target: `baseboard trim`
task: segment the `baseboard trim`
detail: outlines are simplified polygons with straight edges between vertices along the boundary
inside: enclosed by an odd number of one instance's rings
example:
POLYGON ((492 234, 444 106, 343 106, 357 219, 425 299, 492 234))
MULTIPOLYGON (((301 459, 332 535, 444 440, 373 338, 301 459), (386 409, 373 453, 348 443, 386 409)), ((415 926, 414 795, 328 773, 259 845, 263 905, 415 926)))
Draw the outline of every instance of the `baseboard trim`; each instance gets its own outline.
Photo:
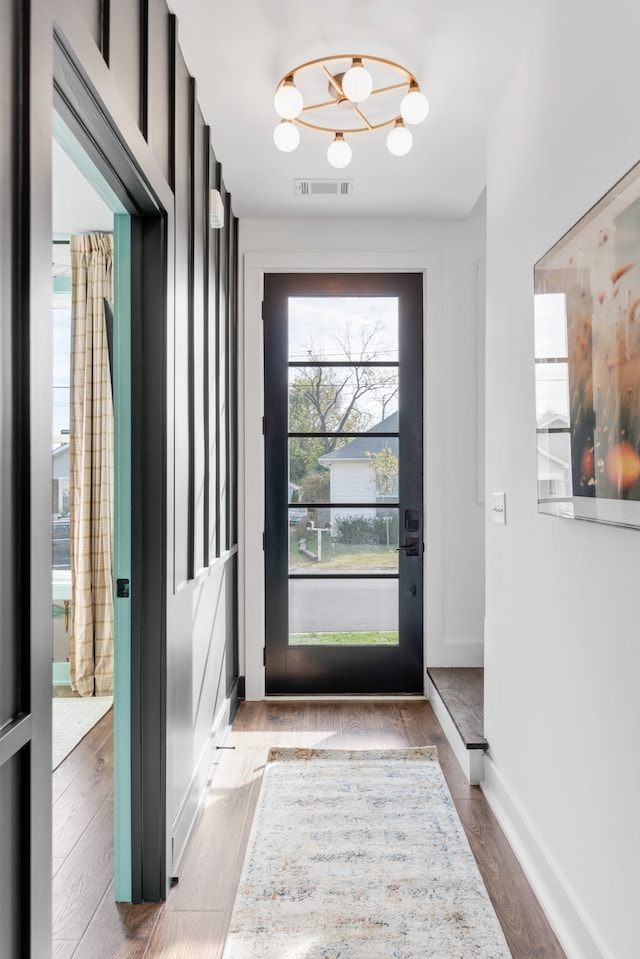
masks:
POLYGON ((525 812, 513 797, 504 780, 496 768, 489 751, 485 756, 483 778, 479 785, 520 863, 549 921, 569 959, 615 959, 600 942, 587 917, 575 899, 548 851, 538 837, 525 812))
POLYGON ((182 859, 190 838, 199 823, 210 786, 214 761, 217 748, 222 745, 228 736, 231 729, 231 724, 238 708, 238 683, 236 679, 229 694, 220 707, 212 725, 211 733, 197 763, 184 799, 172 825, 172 876, 178 876, 182 859))
POLYGON ((464 774, 471 785, 478 785, 482 779, 485 753, 483 749, 468 749, 462 739, 458 730, 455 725, 447 708, 440 696, 437 689, 431 679, 427 676, 427 687, 428 699, 459 764, 464 774))
POLYGON ((345 694, 335 695, 316 694, 318 695, 299 694, 301 695, 264 695, 262 702, 294 702, 298 703, 323 701, 330 702, 407 702, 424 701, 427 697, 422 694, 392 695, 362 695, 358 694, 350 695, 345 694))

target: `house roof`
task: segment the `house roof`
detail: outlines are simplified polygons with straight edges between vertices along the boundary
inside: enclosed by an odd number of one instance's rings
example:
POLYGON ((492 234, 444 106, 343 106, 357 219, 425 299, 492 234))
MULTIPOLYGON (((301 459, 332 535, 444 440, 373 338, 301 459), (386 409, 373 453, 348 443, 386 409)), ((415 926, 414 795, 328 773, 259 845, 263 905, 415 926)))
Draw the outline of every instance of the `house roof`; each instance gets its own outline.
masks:
POLYGON ((551 411, 546 411, 537 420, 537 429, 564 428, 569 428, 569 420, 564 416, 562 414, 551 411))
POLYGON ((396 411, 371 428, 365 436, 356 437, 344 446, 320 457, 318 461, 324 465, 337 460, 367 460, 367 453, 377 454, 388 447, 394 455, 398 456, 398 437, 375 437, 376 433, 398 432, 398 415, 396 411))

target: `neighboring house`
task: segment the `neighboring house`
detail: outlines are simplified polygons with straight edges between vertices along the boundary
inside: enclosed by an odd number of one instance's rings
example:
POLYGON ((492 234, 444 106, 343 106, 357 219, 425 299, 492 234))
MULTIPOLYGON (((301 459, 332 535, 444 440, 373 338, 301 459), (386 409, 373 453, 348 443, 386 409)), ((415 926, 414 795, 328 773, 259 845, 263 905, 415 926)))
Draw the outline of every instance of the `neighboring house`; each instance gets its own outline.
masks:
MULTIPOLYGON (((307 515, 307 510, 304 508, 290 507, 288 511, 289 523, 294 524, 307 515)), ((289 504, 293 503, 298 500, 300 489, 301 491, 301 486, 289 480, 288 485, 288 500, 289 504)))
POLYGON ((541 417, 537 424, 538 431, 537 442, 538 500, 572 496, 572 477, 571 470, 569 420, 558 413, 548 413, 541 417), (545 432, 554 429, 568 430, 566 432, 545 432))
POLYGON ((288 485, 288 502, 291 503, 294 501, 294 497, 299 491, 301 487, 294 483, 289 480, 288 485))
MULTIPOLYGON (((384 503, 388 498, 391 502, 397 499, 397 477, 394 485, 394 489, 389 496, 380 496, 377 489, 370 454, 375 455, 388 448, 397 458, 398 454, 398 437, 375 436, 377 433, 398 432, 398 413, 394 412, 369 430, 367 435, 355 438, 342 447, 320 457, 319 463, 330 470, 330 501, 340 503, 384 503)), ((365 515, 364 511, 352 508, 332 509, 332 521, 346 516, 365 515)))
POLYGON ((52 513, 54 517, 67 516, 69 512, 69 443, 62 443, 52 451, 52 513))

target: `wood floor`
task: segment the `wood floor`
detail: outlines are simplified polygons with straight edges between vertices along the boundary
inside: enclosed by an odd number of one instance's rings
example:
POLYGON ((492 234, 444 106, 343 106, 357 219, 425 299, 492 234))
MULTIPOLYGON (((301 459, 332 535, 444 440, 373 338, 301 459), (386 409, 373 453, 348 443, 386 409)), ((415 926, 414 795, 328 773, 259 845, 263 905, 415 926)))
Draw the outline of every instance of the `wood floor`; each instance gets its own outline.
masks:
POLYGON ((203 816, 182 863, 179 878, 166 903, 123 907, 112 902, 112 713, 108 714, 53 775, 54 883, 54 958, 62 959, 217 959, 221 956, 268 747, 278 744, 355 748, 385 748, 436 744, 449 787, 514 959, 561 959, 564 955, 479 788, 468 785, 427 702, 407 701, 383 703, 245 703, 224 748, 217 751, 218 762, 203 816))

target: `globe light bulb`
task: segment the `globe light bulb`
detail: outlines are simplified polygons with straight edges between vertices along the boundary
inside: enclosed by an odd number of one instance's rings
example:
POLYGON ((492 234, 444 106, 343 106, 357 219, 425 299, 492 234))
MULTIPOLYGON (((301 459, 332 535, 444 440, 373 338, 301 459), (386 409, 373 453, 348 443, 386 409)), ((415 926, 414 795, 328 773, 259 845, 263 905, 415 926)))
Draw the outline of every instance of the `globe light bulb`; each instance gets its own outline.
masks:
POLYGON ((292 122, 288 120, 282 120, 275 129, 273 135, 273 139, 277 148, 283 152, 291 152, 296 149, 300 141, 300 134, 297 126, 292 122))
POLYGON ((401 119, 395 121, 395 125, 389 133, 387 139, 387 146, 389 150, 393 155, 398 157, 406 155, 410 151, 413 141, 413 137, 410 131, 406 129, 401 119))
POLYGON ((338 169, 346 167, 350 162, 352 158, 352 150, 349 144, 345 141, 343 133, 336 133, 335 138, 327 149, 327 158, 329 162, 333 167, 338 169))
POLYGON ((411 81, 409 90, 403 98, 401 102, 400 109, 401 115, 405 123, 414 124, 419 124, 425 119, 429 111, 429 104, 427 98, 420 90, 418 85, 415 81, 411 81))
POLYGON ((278 89, 274 97, 274 105, 277 113, 284 119, 288 120, 295 119, 302 111, 304 104, 302 95, 299 90, 295 87, 292 77, 288 77, 278 89))
POLYGON ((358 103, 362 102, 368 98, 372 91, 373 87, 373 80, 370 73, 362 66, 362 59, 358 57, 354 57, 352 61, 352 67, 345 72, 342 81, 342 88, 345 95, 350 101, 358 103))

